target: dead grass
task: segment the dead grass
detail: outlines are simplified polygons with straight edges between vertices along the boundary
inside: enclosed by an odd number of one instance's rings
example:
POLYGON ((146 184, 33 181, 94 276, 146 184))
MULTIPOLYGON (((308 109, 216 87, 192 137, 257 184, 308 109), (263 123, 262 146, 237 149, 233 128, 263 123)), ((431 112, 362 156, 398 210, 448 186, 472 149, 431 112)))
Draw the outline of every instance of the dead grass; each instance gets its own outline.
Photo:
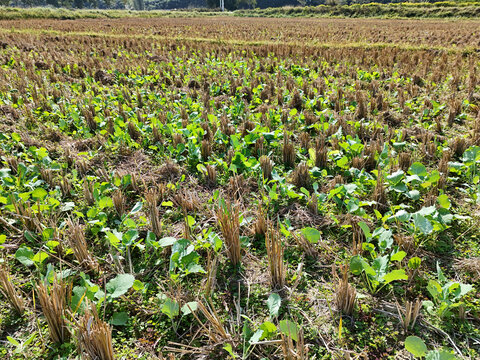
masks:
POLYGON ((9 302, 16 312, 20 315, 22 315, 25 309, 25 303, 23 298, 19 291, 18 292, 11 280, 11 277, 9 273, 8 269, 5 264, 0 264, 0 290, 4 296, 9 302))
POLYGON ((265 243, 267 251, 268 262, 269 266, 269 271, 271 283, 272 288, 280 290, 284 288, 285 284, 285 271, 283 255, 283 249, 280 234, 278 229, 274 229, 273 225, 270 225, 265 238, 265 243))
POLYGON ((405 309, 401 308, 397 301, 396 305, 400 320, 405 333, 410 329, 413 329, 420 312, 422 305, 422 301, 417 298, 414 302, 406 301, 405 305, 405 309))
POLYGON ((355 306, 356 300, 356 291, 354 287, 348 283, 348 271, 349 269, 347 265, 344 265, 340 267, 341 272, 341 276, 339 279, 334 266, 333 271, 334 278, 337 278, 337 285, 335 291, 335 295, 334 300, 337 310, 346 315, 352 315, 355 306))
POLYGON ((78 222, 74 222, 69 220, 67 224, 69 229, 67 236, 67 242, 73 250, 75 258, 79 262, 81 266, 88 270, 93 271, 98 271, 98 265, 94 258, 89 251, 85 237, 84 229, 78 222))
POLYGON ((36 287, 38 297, 42 310, 47 322, 50 336, 53 342, 60 344, 66 343, 70 338, 70 334, 65 317, 66 305, 66 284, 55 276, 52 284, 50 285, 43 282, 39 282, 36 287))
POLYGON ((239 205, 235 204, 230 201, 221 201, 216 210, 216 216, 224 239, 228 257, 233 266, 238 266, 241 261, 240 225, 239 222, 239 205))
POLYGON ((95 360, 114 360, 115 358, 112 342, 112 329, 108 324, 99 318, 95 305, 93 303, 91 306, 87 306, 84 314, 80 319, 77 325, 76 333, 77 341, 78 353, 81 354, 82 359, 95 360))

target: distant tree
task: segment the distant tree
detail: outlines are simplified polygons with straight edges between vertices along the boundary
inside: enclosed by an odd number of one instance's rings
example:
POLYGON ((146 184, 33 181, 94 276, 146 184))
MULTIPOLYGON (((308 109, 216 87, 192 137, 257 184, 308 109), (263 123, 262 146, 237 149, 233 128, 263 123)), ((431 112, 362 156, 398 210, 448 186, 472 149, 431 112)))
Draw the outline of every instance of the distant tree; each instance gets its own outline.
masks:
MULTIPOLYGON (((224 5, 225 5, 225 9, 230 10, 235 10, 237 7, 237 0, 225 0, 224 5)), ((211 8, 219 8, 220 6, 220 1, 218 0, 207 0, 207 6, 211 8)))
POLYGON ((256 0, 237 0, 236 5, 236 7, 237 9, 242 8, 255 8, 256 4, 256 0))
POLYGON ((135 10, 141 11, 145 10, 145 5, 144 0, 133 0, 133 6, 135 10))

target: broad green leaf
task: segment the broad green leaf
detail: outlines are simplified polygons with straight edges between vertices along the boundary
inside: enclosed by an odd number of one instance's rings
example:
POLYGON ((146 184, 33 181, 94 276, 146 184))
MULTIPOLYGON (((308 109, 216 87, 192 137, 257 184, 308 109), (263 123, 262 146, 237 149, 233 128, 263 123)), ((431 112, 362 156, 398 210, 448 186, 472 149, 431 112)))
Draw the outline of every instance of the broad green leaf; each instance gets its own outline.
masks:
POLYGON ((15 256, 15 258, 24 265, 26 266, 30 266, 34 264, 34 261, 32 260, 34 256, 33 250, 27 247, 21 247, 16 251, 15 256))
POLYGON ((136 291, 143 290, 144 288, 144 284, 139 280, 135 280, 133 284, 133 289, 136 291))
POLYGON ((383 279, 385 284, 387 284, 393 281, 400 280, 408 280, 408 276, 406 274, 404 269, 396 269, 384 275, 383 279))
POLYGON ((198 273, 206 273, 205 269, 200 265, 192 262, 187 265, 186 272, 187 274, 198 273))
POLYGON ((187 223, 189 227, 193 227, 194 226, 196 222, 194 218, 192 216, 188 215, 187 218, 187 223))
POLYGON ((103 197, 99 200, 98 205, 100 209, 105 209, 103 208, 109 207, 109 208, 114 206, 113 201, 110 197, 103 197))
POLYGON ((402 209, 403 210, 398 211, 391 219, 395 219, 401 222, 404 222, 409 220, 411 215, 406 211, 402 209))
POLYGON ((129 274, 120 274, 106 284, 106 289, 112 298, 117 298, 123 295, 133 286, 135 279, 133 275, 129 274))
POLYGON ((127 313, 125 312, 118 312, 114 313, 110 322, 113 325, 120 326, 124 326, 128 321, 129 317, 127 313))
POLYGON ((448 209, 451 207, 451 203, 447 195, 443 194, 439 196, 438 196, 437 200, 440 206, 446 209, 448 209))
POLYGON ((355 275, 359 275, 364 271, 365 271, 367 275, 375 277, 376 273, 374 269, 359 255, 356 255, 351 258, 350 264, 350 268, 351 272, 355 275))
POLYGON ((476 161, 480 160, 480 147, 478 146, 473 146, 469 148, 464 152, 462 159, 466 164, 467 165, 471 165, 475 163, 476 161))
POLYGON ((75 208, 75 203, 73 202, 67 202, 65 203, 64 203, 60 209, 61 212, 66 212, 71 210, 75 208))
POLYGON ((46 190, 40 187, 37 187, 32 193, 32 198, 36 200, 43 200, 47 195, 48 194, 46 190))
POLYGON ((7 336, 7 340, 13 345, 17 347, 21 346, 21 344, 15 339, 9 336, 7 336))
POLYGON ((179 307, 178 303, 174 300, 173 299, 167 298, 162 307, 161 311, 171 319, 175 318, 174 317, 179 315, 179 307))
POLYGON ((193 301, 185 304, 181 309, 182 313, 184 316, 189 314, 197 310, 198 306, 198 302, 194 301, 193 301))
POLYGON ((454 360, 458 358, 453 354, 444 350, 432 350, 427 353, 425 357, 425 360, 454 360))
POLYGON ((268 338, 277 332, 277 328, 273 323, 269 321, 265 321, 260 327, 261 330, 263 330, 263 334, 261 340, 268 338))
POLYGON ((418 214, 413 214, 413 216, 412 217, 415 225, 422 233, 426 235, 430 234, 433 230, 433 227, 431 223, 427 218, 422 215, 418 214))
POLYGON ((430 280, 427 287, 427 290, 434 299, 438 299, 436 298, 442 293, 442 289, 440 285, 437 281, 434 280, 430 280))
POLYGON ((117 247, 120 243, 122 239, 123 235, 121 233, 115 232, 106 232, 106 234, 107 238, 112 246, 117 247))
POLYGON ((222 348, 226 351, 227 351, 232 358, 235 359, 237 358, 237 356, 233 350, 232 344, 228 343, 222 348))
POLYGON ((421 263, 421 259, 418 257, 412 257, 408 262, 408 267, 413 270, 418 269, 420 267, 421 263))
POLYGON ((279 329, 282 334, 291 338, 296 341, 298 341, 298 325, 293 322, 289 320, 281 320, 279 324, 279 329))
POLYGON ((380 236, 379 237, 379 245, 380 249, 384 251, 388 249, 392 246, 394 240, 393 239, 393 235, 391 231, 389 230, 385 230, 387 231, 382 232, 380 236))
POLYGON ((37 334, 34 332, 24 343, 24 347, 27 347, 35 338, 37 334))
POLYGON ((271 317, 277 317, 281 306, 282 298, 276 293, 271 293, 267 301, 267 304, 269 311, 271 317))
POLYGON ((251 345, 259 342, 261 339, 263 335, 264 331, 261 329, 259 329, 253 334, 249 340, 249 344, 251 345))
POLYGON ((362 230, 366 238, 367 239, 371 238, 372 234, 371 236, 370 230, 367 224, 363 222, 358 222, 358 225, 362 230))
POLYGON ((412 164, 409 170, 409 174, 414 175, 416 175, 420 177, 424 177, 428 175, 426 168, 424 165, 418 162, 416 162, 412 164))
POLYGON ((416 357, 421 357, 425 356, 427 352, 427 348, 423 340, 416 336, 408 336, 405 340, 405 347, 407 351, 408 351, 416 357))
POLYGON ((143 205, 142 202, 137 202, 130 212, 130 215, 132 215, 140 211, 141 210, 143 205))
POLYGON ((390 260, 393 261, 400 261, 404 259, 407 254, 406 252, 402 251, 398 251, 398 252, 391 256, 390 260))
POLYGON ((32 260, 36 263, 38 264, 42 264, 49 256, 46 252, 42 251, 39 251, 38 253, 33 256, 32 260))
POLYGON ((385 178, 392 184, 395 185, 399 183, 404 177, 404 172, 401 170, 397 170, 397 171, 390 175, 385 178))
POLYGON ((311 243, 315 244, 316 243, 321 239, 321 232, 316 229, 310 227, 306 227, 301 230, 302 235, 311 243))
POLYGON ((176 238, 172 237, 167 237, 163 238, 158 241, 158 245, 161 247, 165 247, 173 245, 176 241, 176 238))

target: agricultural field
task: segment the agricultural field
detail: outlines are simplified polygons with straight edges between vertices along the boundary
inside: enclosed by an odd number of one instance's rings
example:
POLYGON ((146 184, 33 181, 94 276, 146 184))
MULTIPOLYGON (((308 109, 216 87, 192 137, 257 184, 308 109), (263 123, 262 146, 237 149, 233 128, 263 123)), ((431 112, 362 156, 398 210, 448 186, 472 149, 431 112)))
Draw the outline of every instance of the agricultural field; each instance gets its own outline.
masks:
POLYGON ((281 19, 210 17, 206 18, 152 19, 0 20, 0 188, 0 354, 7 359, 480 359, 480 44, 480 20, 281 19))

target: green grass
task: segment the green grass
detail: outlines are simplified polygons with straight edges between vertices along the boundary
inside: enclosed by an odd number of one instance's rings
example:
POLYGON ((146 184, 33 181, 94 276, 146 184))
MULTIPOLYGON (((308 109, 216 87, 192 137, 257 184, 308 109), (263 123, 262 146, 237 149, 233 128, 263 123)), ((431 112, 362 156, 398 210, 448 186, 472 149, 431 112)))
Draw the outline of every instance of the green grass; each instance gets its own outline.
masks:
POLYGON ((477 18, 480 14, 480 2, 447 2, 425 3, 406 3, 379 4, 381 3, 358 4, 339 6, 331 6, 327 5, 299 7, 287 7, 260 9, 238 10, 231 12, 219 12, 215 10, 203 9, 137 11, 127 10, 96 10, 84 9, 80 10, 63 8, 30 8, 0 7, 0 20, 29 19, 89 19, 137 17, 146 18, 160 18, 165 17, 169 18, 184 17, 232 16, 247 17, 305 17, 370 18, 477 18))

